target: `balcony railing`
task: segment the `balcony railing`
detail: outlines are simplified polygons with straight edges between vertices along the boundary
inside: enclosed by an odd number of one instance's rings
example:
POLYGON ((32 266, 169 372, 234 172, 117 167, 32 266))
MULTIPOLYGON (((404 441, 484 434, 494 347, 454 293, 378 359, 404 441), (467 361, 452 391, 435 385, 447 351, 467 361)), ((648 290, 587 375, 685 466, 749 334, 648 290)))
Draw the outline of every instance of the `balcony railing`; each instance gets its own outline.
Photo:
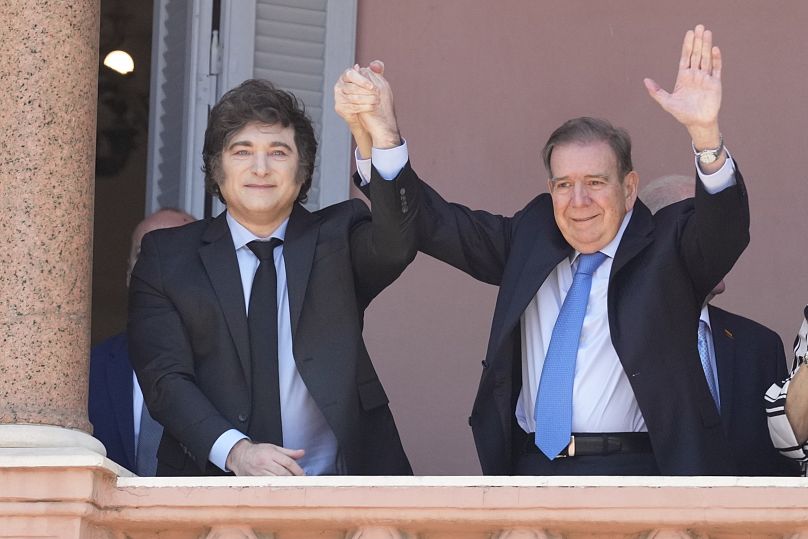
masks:
POLYGON ((83 450, 0 449, 0 537, 43 537, 103 539, 186 538, 359 539, 520 539, 560 537, 655 537, 808 537, 808 480, 802 478, 616 477, 405 477, 209 478, 136 478, 100 456, 83 450))

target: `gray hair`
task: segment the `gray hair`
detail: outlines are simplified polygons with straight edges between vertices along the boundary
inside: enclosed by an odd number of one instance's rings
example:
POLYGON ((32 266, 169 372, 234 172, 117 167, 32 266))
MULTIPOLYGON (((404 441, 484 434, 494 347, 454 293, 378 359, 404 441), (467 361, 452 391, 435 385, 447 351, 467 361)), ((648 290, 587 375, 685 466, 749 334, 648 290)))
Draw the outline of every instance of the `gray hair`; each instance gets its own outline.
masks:
POLYGON ((620 182, 633 168, 631 153, 631 140, 628 132, 621 128, 616 127, 606 120, 589 117, 580 117, 569 120, 556 129, 549 138, 542 151, 542 158, 546 169, 551 179, 553 175, 550 164, 551 155, 555 147, 567 144, 587 144, 597 142, 604 142, 609 145, 615 156, 620 182))
POLYGON ((639 197, 646 206, 654 213, 669 205, 695 196, 695 179, 691 176, 674 174, 660 177, 654 180, 649 183, 639 191, 639 197))

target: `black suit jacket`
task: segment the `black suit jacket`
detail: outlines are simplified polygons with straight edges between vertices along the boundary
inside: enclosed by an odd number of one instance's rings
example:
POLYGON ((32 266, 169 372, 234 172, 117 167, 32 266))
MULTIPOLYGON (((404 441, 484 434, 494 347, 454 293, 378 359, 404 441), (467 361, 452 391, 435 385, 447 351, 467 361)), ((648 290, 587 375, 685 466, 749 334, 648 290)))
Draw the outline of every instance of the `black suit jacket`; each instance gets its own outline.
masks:
MULTIPOLYGON (((710 395, 699 360, 696 336, 701 305, 713 286, 726 275, 748 243, 749 213, 745 187, 738 171, 737 185, 710 196, 698 180, 696 197, 662 209, 655 216, 638 200, 613 262, 608 293, 608 313, 611 338, 644 417, 660 472, 669 475, 718 475, 735 473, 721 421, 710 395)), ((539 195, 513 217, 503 217, 445 202, 434 190, 422 184, 420 250, 463 270, 479 280, 500 286, 479 387, 470 420, 484 474, 505 475, 512 474, 514 454, 523 446, 525 433, 515 423, 514 408, 521 386, 520 316, 549 274, 572 250, 555 223, 550 195, 539 195)))
MULTIPOLYGON (((294 356, 302 380, 334 433, 349 474, 411 474, 388 404, 388 399, 372 365, 362 338, 363 314, 370 301, 402 272, 415 255, 417 200, 413 173, 407 166, 394 181, 384 181, 374 170, 370 188, 374 211, 373 220, 365 203, 353 199, 311 213, 296 203, 289 220, 284 245, 294 356)), ((147 234, 130 285, 129 337, 131 357, 151 413, 167 429, 158 451, 158 475, 221 474, 207 459, 215 439, 230 428, 247 431, 251 409, 251 373, 247 318, 235 249, 224 214, 216 218, 147 234)))
POLYGON ((739 475, 752 476, 796 476, 800 473, 799 464, 784 457, 774 448, 769 434, 765 409, 760 404, 760 396, 774 383, 780 383, 787 375, 785 354, 781 339, 775 332, 756 322, 711 305, 708 307, 718 375, 722 425, 729 440, 739 475))
POLYGON ((129 470, 135 471, 136 467, 134 442, 133 395, 132 367, 129 360, 126 333, 122 332, 103 341, 92 348, 91 353, 89 381, 88 413, 90 421, 93 425, 93 435, 105 445, 107 457, 129 470))

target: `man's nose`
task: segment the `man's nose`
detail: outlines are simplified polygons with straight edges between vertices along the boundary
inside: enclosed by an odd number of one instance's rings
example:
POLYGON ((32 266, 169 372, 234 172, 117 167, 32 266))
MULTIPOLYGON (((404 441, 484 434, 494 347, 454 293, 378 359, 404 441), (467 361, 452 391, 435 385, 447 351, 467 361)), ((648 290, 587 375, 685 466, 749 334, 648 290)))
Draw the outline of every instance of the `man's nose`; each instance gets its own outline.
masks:
POLYGON ((575 182, 573 186, 572 197, 571 202, 573 206, 584 206, 589 204, 589 194, 587 189, 584 183, 580 182, 575 182))
POLYGON ((252 170, 255 175, 259 176, 263 176, 267 174, 268 170, 268 155, 264 152, 256 152, 254 155, 253 165, 252 170))

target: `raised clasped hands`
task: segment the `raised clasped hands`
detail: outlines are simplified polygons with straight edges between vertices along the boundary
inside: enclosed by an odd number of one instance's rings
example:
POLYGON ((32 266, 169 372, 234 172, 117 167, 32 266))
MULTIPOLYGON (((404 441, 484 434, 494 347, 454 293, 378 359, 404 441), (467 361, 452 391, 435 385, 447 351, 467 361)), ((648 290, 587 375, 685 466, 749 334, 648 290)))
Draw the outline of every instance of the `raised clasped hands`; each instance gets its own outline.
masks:
POLYGON ((393 103, 392 89, 384 76, 384 64, 380 61, 373 61, 366 67, 354 66, 343 72, 334 87, 335 110, 349 126, 362 158, 369 158, 371 146, 378 148, 391 148, 401 144, 393 103))
POLYGON ((721 104, 722 92, 721 79, 722 61, 720 49, 713 45, 713 34, 702 25, 697 25, 694 30, 689 30, 684 37, 677 75, 673 91, 669 93, 663 89, 653 80, 647 78, 643 80, 651 97, 666 111, 687 128, 696 148, 701 149, 718 147, 719 141, 718 115, 721 104))

